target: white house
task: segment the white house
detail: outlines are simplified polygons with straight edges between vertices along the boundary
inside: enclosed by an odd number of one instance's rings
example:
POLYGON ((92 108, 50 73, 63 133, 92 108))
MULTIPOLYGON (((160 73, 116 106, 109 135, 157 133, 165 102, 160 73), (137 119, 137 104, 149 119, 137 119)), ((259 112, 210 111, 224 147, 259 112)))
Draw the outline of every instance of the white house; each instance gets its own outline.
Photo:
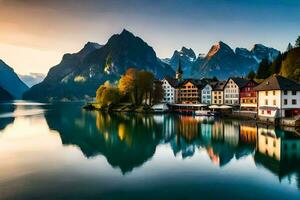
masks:
POLYGON ((273 75, 266 79, 259 85, 254 88, 257 92, 258 104, 258 116, 262 119, 272 119, 282 117, 292 117, 300 114, 300 84, 288 79, 283 77, 279 75, 273 75))
POLYGON ((177 83, 176 79, 171 78, 167 77, 165 77, 162 81, 162 87, 164 91, 164 95, 163 102, 168 103, 176 103, 177 99, 176 94, 176 87, 177 83))
POLYGON ((242 88, 246 83, 247 85, 248 80, 241 78, 229 78, 225 85, 224 90, 224 104, 229 105, 239 105, 240 103, 239 98, 240 100, 240 88, 242 88))
POLYGON ((201 103, 206 104, 211 104, 212 102, 212 86, 209 84, 207 84, 202 88, 201 93, 201 103))

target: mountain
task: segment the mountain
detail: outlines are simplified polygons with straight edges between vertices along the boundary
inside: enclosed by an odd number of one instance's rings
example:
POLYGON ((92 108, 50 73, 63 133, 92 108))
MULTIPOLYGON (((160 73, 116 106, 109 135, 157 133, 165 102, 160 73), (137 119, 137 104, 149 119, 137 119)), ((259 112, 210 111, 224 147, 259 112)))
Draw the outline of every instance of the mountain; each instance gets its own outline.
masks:
POLYGON ((180 56, 185 62, 184 76, 187 77, 196 78, 211 77, 215 76, 221 79, 226 79, 231 76, 246 76, 249 71, 252 70, 256 71, 260 62, 264 57, 272 61, 281 53, 277 50, 260 44, 253 45, 255 46, 250 50, 243 48, 238 48, 234 51, 231 47, 222 41, 221 41, 216 44, 212 46, 208 53, 205 56, 201 54, 195 59, 184 54, 180 52, 175 51, 174 54, 170 60, 172 67, 172 58, 175 60, 180 56))
POLYGON ((14 99, 18 99, 22 98, 23 93, 27 90, 28 90, 28 88, 20 79, 11 67, 8 66, 5 62, 0 59, 0 87, 8 92, 14 99))
MULTIPOLYGON (((84 94, 86 88, 84 87, 86 80, 84 76, 77 75, 82 71, 83 62, 87 55, 92 52, 102 47, 101 45, 94 43, 88 42, 79 52, 71 54, 67 54, 63 55, 62 61, 57 65, 51 68, 48 73, 45 79, 40 83, 33 86, 27 91, 24 93, 23 97, 24 99, 39 100, 51 100, 55 99, 59 100, 65 98, 70 98, 84 94)), ((89 72, 92 73, 92 71, 89 72)))
POLYGON ((2 101, 13 100, 13 96, 8 92, 4 89, 0 87, 0 101, 2 101))
POLYGON ((41 73, 31 73, 28 75, 20 75, 20 74, 18 75, 20 78, 27 86, 32 87, 32 86, 37 84, 43 81, 45 77, 45 75, 41 73))
POLYGON ((259 64, 261 61, 261 60, 265 58, 271 61, 275 59, 277 59, 276 58, 280 52, 277 50, 273 48, 267 47, 261 44, 255 44, 253 48, 249 51, 248 49, 242 48, 236 48, 235 52, 238 56, 239 55, 249 58, 252 58, 256 60, 259 64))
POLYGON ((95 92, 99 85, 108 80, 112 82, 116 81, 128 68, 133 67, 142 70, 153 72, 157 78, 161 78, 167 75, 171 76, 175 73, 168 64, 165 63, 158 59, 154 50, 140 38, 136 36, 124 29, 122 33, 113 35, 104 46, 100 46, 94 43, 87 43, 80 52, 73 54, 65 54, 62 59, 61 63, 51 68, 43 82, 34 86, 23 95, 25 99, 59 100, 64 99, 82 99, 86 97, 91 97, 95 96, 95 92))
POLYGON ((175 50, 173 54, 173 55, 169 61, 165 59, 164 61, 170 64, 174 71, 175 70, 176 70, 180 58, 182 69, 184 72, 184 78, 187 78, 192 76, 192 71, 193 63, 194 63, 196 59, 196 55, 194 51, 190 48, 182 47, 182 49, 178 51, 179 50, 175 50))

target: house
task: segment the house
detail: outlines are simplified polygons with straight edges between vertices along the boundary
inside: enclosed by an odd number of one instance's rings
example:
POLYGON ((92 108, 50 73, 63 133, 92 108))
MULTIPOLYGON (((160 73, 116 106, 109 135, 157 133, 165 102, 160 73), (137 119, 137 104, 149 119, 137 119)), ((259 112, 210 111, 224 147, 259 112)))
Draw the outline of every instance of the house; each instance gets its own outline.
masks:
POLYGON ((281 117, 290 117, 295 116, 300 114, 300 84, 279 75, 273 75, 266 79, 260 84, 254 88, 257 92, 258 98, 257 96, 258 102, 258 117, 261 119, 266 119, 268 120, 281 117))
POLYGON ((165 77, 162 81, 162 87, 164 91, 164 95, 163 100, 164 103, 168 103, 173 104, 171 103, 176 103, 177 100, 176 97, 177 96, 176 93, 177 80, 173 78, 167 77, 165 77))
POLYGON ((242 78, 238 78, 239 77, 235 78, 229 78, 226 83, 224 89, 224 104, 229 105, 235 106, 240 104, 240 88, 244 87, 247 84, 248 80, 242 78))
POLYGON ((205 86, 201 89, 201 103, 206 104, 211 104, 212 102, 212 89, 213 89, 211 84, 207 83, 203 85, 205 86))
POLYGON ((255 89, 254 91, 254 87, 255 87, 259 84, 252 80, 249 80, 244 86, 240 88, 240 104, 241 110, 248 111, 257 111, 257 93, 255 89))
POLYGON ((201 89, 203 86, 203 81, 194 79, 186 79, 178 86, 177 91, 177 102, 181 104, 198 104, 200 103, 201 89))
POLYGON ((226 81, 222 81, 215 84, 215 85, 212 90, 212 104, 216 104, 220 105, 224 103, 224 88, 226 81))

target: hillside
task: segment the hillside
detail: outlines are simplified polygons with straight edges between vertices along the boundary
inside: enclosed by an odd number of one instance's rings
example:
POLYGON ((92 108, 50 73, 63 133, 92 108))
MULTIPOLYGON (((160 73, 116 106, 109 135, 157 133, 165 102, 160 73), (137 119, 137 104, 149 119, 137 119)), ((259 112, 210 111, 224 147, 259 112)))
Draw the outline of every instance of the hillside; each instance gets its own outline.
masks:
POLYGON ((127 30, 123 30, 122 33, 113 35, 104 46, 93 43, 88 43, 80 52, 73 54, 65 54, 62 59, 61 63, 51 68, 43 82, 34 86, 24 94, 24 99, 53 100, 59 100, 66 99, 71 100, 82 99, 95 96, 95 91, 100 85, 106 81, 114 82, 119 79, 122 74, 124 74, 127 69, 133 67, 138 69, 153 72, 157 79, 166 76, 173 76, 175 73, 168 64, 164 63, 159 59, 157 57, 152 47, 151 47, 140 38, 134 35, 127 30))
POLYGON ((15 99, 21 99, 23 94, 27 89, 28 91, 28 86, 23 82, 22 82, 18 76, 11 67, 6 64, 5 62, 0 59, 0 87, 5 90, 15 99))

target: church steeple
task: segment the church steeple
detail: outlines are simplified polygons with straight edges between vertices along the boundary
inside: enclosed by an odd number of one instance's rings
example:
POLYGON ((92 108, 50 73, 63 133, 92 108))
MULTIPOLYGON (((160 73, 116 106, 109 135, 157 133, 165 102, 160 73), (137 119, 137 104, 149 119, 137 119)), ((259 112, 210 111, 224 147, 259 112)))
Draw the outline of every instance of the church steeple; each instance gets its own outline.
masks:
POLYGON ((183 72, 181 66, 181 60, 179 57, 178 62, 176 73, 176 77, 174 77, 178 80, 181 80, 183 72))

